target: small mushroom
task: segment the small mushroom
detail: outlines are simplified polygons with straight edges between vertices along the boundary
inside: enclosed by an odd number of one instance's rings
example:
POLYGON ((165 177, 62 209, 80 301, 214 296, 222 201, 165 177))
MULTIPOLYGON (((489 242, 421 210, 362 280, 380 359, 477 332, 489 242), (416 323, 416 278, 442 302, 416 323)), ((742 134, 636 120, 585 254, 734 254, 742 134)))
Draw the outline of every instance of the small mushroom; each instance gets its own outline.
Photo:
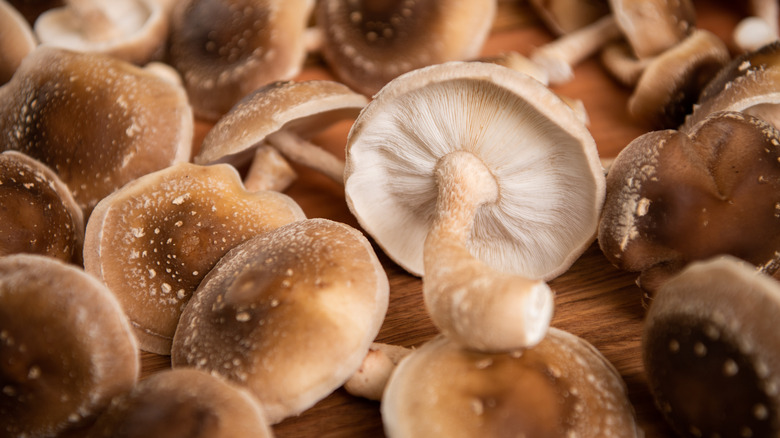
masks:
POLYGON ((642 355, 649 386, 656 403, 665 418, 681 436, 702 437, 771 437, 780 435, 780 339, 777 335, 777 322, 780 317, 780 287, 776 280, 757 272, 753 266, 731 256, 722 256, 691 264, 659 289, 646 317, 642 342, 642 355))
POLYGON ((141 349, 160 354, 170 354, 171 344, 182 309, 207 273, 228 250, 251 237, 305 217, 302 210, 291 198, 276 192, 246 192, 237 171, 229 165, 200 166, 188 163, 181 163, 136 179, 99 202, 87 224, 84 248, 84 265, 86 270, 104 282, 118 298, 133 324, 141 349))
MULTIPOLYGON (((264 146, 270 146, 280 152, 283 157, 318 170, 339 184, 343 184, 344 161, 339 157, 306 140, 338 121, 346 119, 354 119, 367 103, 366 97, 337 82, 325 80, 311 80, 298 82, 276 82, 260 88, 244 98, 219 120, 207 134, 194 161, 203 164, 226 161, 240 167, 253 157, 253 152, 266 153, 264 146)), ((265 169, 275 169, 275 161, 263 155, 254 155, 253 165, 265 169)), ((283 184, 274 182, 266 188, 283 188, 283 184)), ((260 174, 274 174, 278 172, 268 171, 260 174)), ((249 178, 246 183, 254 184, 249 178)))
POLYGON ((389 289, 388 279, 369 242, 360 232, 347 225, 325 219, 310 219, 287 225, 251 239, 229 252, 205 278, 182 314, 174 340, 172 360, 173 367, 190 366, 220 374, 250 390, 259 400, 269 422, 273 424, 304 411, 339 387, 358 369, 382 323, 387 309, 389 289))
POLYGON ((0 86, 9 81, 13 74, 19 66, 23 58, 33 51, 37 45, 37 41, 29 24, 23 16, 10 4, 5 0, 0 0, 0 86))
POLYGON ((273 433, 266 421, 258 402, 247 392, 225 381, 217 376, 193 369, 183 368, 159 372, 138 383, 132 390, 115 398, 90 429, 86 438, 140 438, 155 437, 178 438, 218 438, 251 437, 261 438, 272 437, 273 433))
POLYGON ((113 397, 130 390, 137 381, 140 365, 135 338, 117 300, 102 284, 79 268, 49 257, 37 255, 17 254, 0 258, 0 435, 7 437, 54 437, 64 430, 83 426, 108 405, 113 397))
POLYGON ((641 273, 637 282, 650 297, 664 281, 691 262, 722 254, 730 254, 764 267, 768 275, 778 275, 780 255, 780 133, 766 122, 746 114, 734 112, 719 112, 712 115, 699 124, 690 134, 673 130, 653 131, 636 138, 619 153, 607 176, 607 194, 599 229, 598 242, 607 259, 620 269, 641 273))
POLYGON ((6 151, 0 154, 0 256, 22 253, 45 255, 80 265, 84 234, 84 223, 82 211, 72 196, 68 188, 53 171, 37 160, 15 151, 6 151))
POLYGON ((739 22, 735 27, 733 31, 733 38, 735 43, 738 48, 745 52, 749 52, 754 51, 765 45, 773 42, 778 39, 780 33, 778 27, 778 20, 780 17, 780 7, 777 0, 749 0, 750 15, 739 22))
POLYGON ((423 276, 424 297, 435 325, 459 342, 476 349, 505 350, 535 343, 543 336, 552 313, 552 293, 543 281, 561 274, 593 242, 604 195, 604 177, 593 138, 571 109, 546 87, 529 76, 489 63, 455 62, 419 69, 392 80, 362 112, 351 129, 346 150, 345 196, 350 209, 359 222, 393 260, 412 274, 423 276))
POLYGON ((158 0, 65 0, 65 4, 61 7, 50 9, 40 15, 33 26, 35 34, 42 44, 78 51, 103 53, 135 64, 142 65, 162 57, 168 31, 168 13, 158 0))
POLYGON ((477 57, 488 35, 496 13, 496 0, 469 0, 465 1, 419 0, 371 1, 324 0, 316 3, 316 21, 321 36, 320 49, 323 57, 338 78, 352 89, 371 96, 389 81, 403 73, 425 66, 451 61, 471 60, 477 57))
POLYGON ((403 359, 392 374, 382 397, 381 412, 386 434, 389 438, 444 437, 495 437, 516 436, 539 437, 609 437, 636 438, 644 436, 637 425, 624 383, 617 371, 599 351, 585 340, 555 328, 550 328, 545 338, 535 347, 510 353, 492 354, 464 350, 444 336, 437 337, 425 343, 403 359))
POLYGON ((41 46, 34 50, 23 62, 10 82, 0 88, 0 150, 17 150, 41 161, 55 171, 68 186, 87 217, 98 201, 118 188, 140 176, 189 159, 193 134, 192 112, 182 88, 136 66, 104 55, 74 52, 63 49, 41 46))
POLYGON ((306 54, 303 35, 313 6, 313 0, 292 0, 281 2, 268 1, 186 0, 178 3, 172 12, 169 51, 169 61, 181 74, 196 116, 214 122, 246 95, 260 87, 276 81, 292 79, 301 70, 306 54))
POLYGON ((591 24, 601 18, 610 13, 610 7, 607 0, 530 0, 529 2, 540 18, 545 24, 547 28, 557 35, 564 35, 591 24))

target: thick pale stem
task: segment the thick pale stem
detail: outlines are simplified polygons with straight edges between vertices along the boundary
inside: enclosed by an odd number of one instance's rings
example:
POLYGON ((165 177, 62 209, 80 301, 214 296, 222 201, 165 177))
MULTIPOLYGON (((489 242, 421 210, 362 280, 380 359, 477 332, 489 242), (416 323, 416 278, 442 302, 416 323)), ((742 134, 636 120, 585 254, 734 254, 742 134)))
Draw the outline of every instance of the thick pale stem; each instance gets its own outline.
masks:
POLYGON ((509 351, 534 345, 542 339, 549 326, 553 308, 553 293, 544 282, 515 275, 498 272, 474 257, 468 249, 475 217, 480 206, 498 201, 499 191, 495 178, 480 159, 468 152, 454 152, 442 158, 437 165, 436 174, 438 186, 437 213, 424 245, 424 267, 423 290, 426 305, 433 321, 442 333, 467 348, 483 351, 509 351))
POLYGON ((344 162, 329 152, 291 132, 285 131, 279 131, 270 135, 266 138, 266 142, 275 148, 288 159, 292 161, 314 169, 322 173, 343 186, 344 162))
POLYGON ((263 145, 256 148, 255 155, 244 180, 244 184, 247 190, 254 192, 259 191, 268 190, 281 192, 290 186, 298 176, 295 171, 278 151, 272 147, 263 145))
POLYGON ((735 43, 742 51, 747 52, 753 51, 765 45, 778 39, 778 20, 780 13, 780 7, 777 0, 752 0, 750 3, 750 12, 752 15, 741 20, 734 29, 733 34, 733 38, 735 43))
POLYGON ((623 85, 633 88, 636 84, 644 71, 654 58, 646 58, 640 59, 636 58, 628 44, 621 42, 607 45, 601 52, 601 59, 602 63, 608 72, 623 85))
POLYGON ((778 5, 778 0, 751 0, 751 10, 753 15, 762 19, 768 24, 769 28, 776 37, 778 34, 778 20, 780 13, 780 5, 778 5))
POLYGON ((344 385, 345 390, 353 395, 373 400, 381 400, 382 395, 390 376, 400 361, 414 350, 396 345, 380 343, 373 343, 370 348, 359 369, 344 385))
POLYGON ((118 30, 114 23, 106 12, 103 6, 103 2, 96 0, 67 0, 67 5, 73 12, 81 24, 82 28, 82 34, 87 39, 91 41, 106 41, 115 38, 118 34, 118 30))

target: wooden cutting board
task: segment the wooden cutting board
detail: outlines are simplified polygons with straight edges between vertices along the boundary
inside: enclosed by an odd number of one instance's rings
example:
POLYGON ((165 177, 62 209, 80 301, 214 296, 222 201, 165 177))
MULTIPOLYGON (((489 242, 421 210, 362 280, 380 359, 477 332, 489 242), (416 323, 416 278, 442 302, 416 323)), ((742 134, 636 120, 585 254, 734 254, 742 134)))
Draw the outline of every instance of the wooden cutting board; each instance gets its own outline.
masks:
MULTIPOLYGON (((567 272, 549 283, 556 294, 556 308, 552 325, 580 336, 593 344, 614 364, 624 378, 640 424, 649 438, 673 436, 652 403, 641 364, 640 345, 644 309, 641 304, 641 291, 634 284, 635 274, 620 271, 609 265, 595 242, 567 272)), ((623 88, 605 74, 597 60, 591 59, 576 67, 574 82, 553 88, 561 95, 582 100, 590 118, 589 127, 603 158, 614 157, 626 144, 650 128, 628 117, 625 107, 631 90, 623 88)), ((340 389, 298 417, 288 419, 273 427, 277 437, 384 437, 378 403, 356 398, 340 389)), ((423 307, 420 279, 407 274, 377 249, 390 281, 390 304, 387 316, 377 341, 416 347, 437 334, 423 307)), ((512 50, 525 54, 552 39, 523 0, 501 0, 497 19, 482 54, 488 56, 512 50)), ((285 192, 300 203, 308 217, 322 217, 358 226, 346 206, 342 188, 326 178, 304 168, 296 167, 300 179, 285 192)), ((731 47, 731 30, 740 18, 740 12, 726 2, 696 1, 698 26, 714 32, 731 47)), ((342 157, 351 121, 338 124, 313 140, 342 157)), ((168 357, 142 353, 142 378, 170 366, 168 357)), ((312 57, 298 79, 332 79, 331 75, 319 59, 312 57)), ((204 123, 197 123, 196 146, 210 127, 204 123)))

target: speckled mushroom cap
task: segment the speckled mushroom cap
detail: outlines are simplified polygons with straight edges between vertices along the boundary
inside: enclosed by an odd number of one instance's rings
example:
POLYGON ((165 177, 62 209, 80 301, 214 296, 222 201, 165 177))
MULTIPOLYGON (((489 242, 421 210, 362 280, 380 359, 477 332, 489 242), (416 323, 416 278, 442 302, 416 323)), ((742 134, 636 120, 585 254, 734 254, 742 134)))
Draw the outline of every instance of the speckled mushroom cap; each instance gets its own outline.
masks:
POLYGON ((660 410, 669 423, 683 436, 700 436, 771 437, 780 434, 780 341, 777 335, 777 322, 780 317, 780 286, 776 280, 756 272, 755 267, 730 256, 723 256, 691 264, 659 289, 646 317, 642 343, 642 355, 650 389, 660 410))
POLYGON ((6 83, 11 77, 20 64, 23 58, 29 54, 37 46, 37 41, 29 24, 19 11, 18 11, 5 0, 0 0, 0 44, 0 85, 6 83))
POLYGON ((691 0, 608 0, 614 17, 633 50, 635 55, 640 59, 655 56, 672 47, 687 37, 695 28, 696 20, 695 9, 691 0))
POLYGON ((221 118, 205 136, 199 152, 193 161, 204 164, 220 161, 227 161, 237 165, 247 162, 253 155, 255 148, 262 144, 266 137, 281 130, 287 130, 305 138, 310 138, 339 120, 356 117, 360 111, 368 102, 366 97, 351 90, 341 83, 325 80, 298 81, 279 81, 262 87, 246 96, 221 118))
POLYGON ((259 400, 271 425, 302 412, 343 384, 359 367, 378 331, 388 306, 388 279, 367 239, 358 231, 347 225, 325 219, 310 219, 282 227, 248 241, 229 252, 205 278, 183 313, 174 339, 172 366, 192 366, 222 375, 248 388, 259 400))
POLYGON ((562 273, 593 241, 604 197, 604 177, 593 138, 570 108, 546 87, 531 77, 494 64, 473 62, 454 62, 419 69, 399 77, 386 86, 358 117, 349 134, 346 153, 345 190, 347 205, 363 227, 394 261, 413 274, 423 275, 423 245, 435 214, 437 190, 434 168, 441 158, 455 151, 467 151, 479 158, 494 176, 500 194, 498 201, 479 207, 471 235, 470 250, 473 255, 498 271, 517 273, 536 279, 550 279, 562 273))
POLYGON ((303 35, 313 6, 313 0, 189 0, 179 2, 172 12, 169 48, 169 61, 181 74, 196 116, 214 121, 227 112, 237 102, 252 91, 271 82, 292 79, 301 70, 306 54, 303 35))
POLYGON ((497 9, 495 0, 444 1, 440 0, 351 1, 343 0, 324 0, 317 3, 316 17, 318 26, 324 34, 321 50, 325 60, 338 78, 353 89, 371 96, 392 79, 408 71, 426 66, 450 61, 471 60, 478 56, 490 30, 497 9))
POLYGON ((0 257, 0 436, 54 436, 65 429, 82 425, 106 406, 114 396, 129 391, 136 382, 140 366, 135 338, 118 302, 105 286, 79 268, 48 257, 22 254, 0 257))
POLYGON ((189 159, 193 133, 192 112, 182 88, 133 65, 104 55, 80 53, 49 47, 39 47, 26 58, 10 82, 0 89, 0 130, 3 134, 0 150, 17 150, 38 159, 54 170, 70 189, 87 216, 98 201, 118 188, 140 176, 189 159))
POLYGON ((714 113, 689 134, 673 130, 655 131, 640 136, 624 148, 614 161, 607 176, 607 195, 599 230, 598 242, 607 259, 620 268, 629 271, 641 272, 638 284, 650 294, 671 275, 688 263, 720 254, 730 254, 764 267, 767 273, 777 275, 780 237, 780 133, 767 123, 749 115, 733 112, 714 113))
POLYGON ((103 53, 135 64, 142 65, 162 57, 168 33, 169 14, 158 0, 114 0, 108 1, 90 0, 68 1, 64 6, 50 9, 40 15, 34 25, 34 32, 39 41, 44 44, 76 51, 103 53))
POLYGON ((86 438, 140 438, 155 437, 178 438, 223 438, 246 437, 266 438, 273 436, 257 401, 247 392, 214 375, 190 368, 182 368, 159 372, 141 381, 129 392, 116 397, 90 429, 86 438))
POLYGON ((80 264, 84 235, 84 222, 81 208, 77 205, 68 188, 57 176, 54 172, 39 161, 15 151, 6 151, 0 154, 0 256, 18 253, 25 253, 47 255, 64 261, 80 264))
POLYGON ((85 238, 84 263, 86 271, 101 279, 117 296, 135 329, 141 349, 160 354, 168 354, 181 311, 206 274, 229 249, 250 238, 288 223, 304 219, 303 211, 291 198, 276 192, 246 192, 237 171, 229 165, 200 166, 188 163, 181 163, 137 179, 100 202, 88 221, 85 238))
POLYGON ((624 383, 615 368, 587 341, 561 330, 550 328, 544 340, 533 348, 502 354, 479 353, 462 349, 443 336, 434 338, 404 358, 391 376, 382 398, 381 411, 386 434, 389 438, 442 437, 502 437, 506 436, 603 438, 607 437, 626 438, 643 436, 637 426, 624 383))

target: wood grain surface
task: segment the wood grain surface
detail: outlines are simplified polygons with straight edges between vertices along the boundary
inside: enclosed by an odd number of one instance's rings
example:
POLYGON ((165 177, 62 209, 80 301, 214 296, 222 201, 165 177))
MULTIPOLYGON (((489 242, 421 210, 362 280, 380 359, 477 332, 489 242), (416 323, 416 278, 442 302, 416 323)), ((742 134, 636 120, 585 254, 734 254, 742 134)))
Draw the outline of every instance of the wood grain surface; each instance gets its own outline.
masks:
MULTIPOLYGON (((556 294, 556 308, 552 325, 571 332, 589 341, 612 362, 624 378, 640 424, 648 438, 673 436, 671 430, 664 424, 649 395, 641 363, 640 342, 644 310, 641 303, 641 291, 634 285, 635 274, 622 272, 611 266, 594 243, 568 271, 549 283, 556 294)), ((631 140, 650 129, 640 122, 630 119, 625 108, 631 90, 623 88, 607 76, 596 59, 591 59, 575 68, 575 81, 553 89, 564 96, 582 100, 590 118, 589 127, 603 157, 613 157, 631 140)), ((274 426, 276 437, 384 437, 379 410, 379 403, 356 398, 339 389, 306 412, 274 426)), ((420 279, 407 274, 376 248, 390 280, 390 307, 377 341, 416 347, 437 334, 423 308, 420 279)), ((501 0, 497 19, 482 53, 487 56, 511 50, 525 54, 553 38, 536 18, 523 0, 501 0)), ((300 179, 285 192, 300 203, 308 217, 323 217, 357 226, 344 201, 343 188, 324 177, 304 168, 296 167, 300 179)), ((741 17, 739 11, 728 2, 696 1, 698 26, 713 31, 732 47, 730 31, 741 17)), ((313 140, 342 157, 350 120, 330 129, 313 140)), ((298 80, 333 78, 320 59, 312 55, 298 80)), ((169 367, 169 357, 142 353, 143 377, 169 367)), ((196 148, 209 126, 199 122, 196 134, 196 148)))

